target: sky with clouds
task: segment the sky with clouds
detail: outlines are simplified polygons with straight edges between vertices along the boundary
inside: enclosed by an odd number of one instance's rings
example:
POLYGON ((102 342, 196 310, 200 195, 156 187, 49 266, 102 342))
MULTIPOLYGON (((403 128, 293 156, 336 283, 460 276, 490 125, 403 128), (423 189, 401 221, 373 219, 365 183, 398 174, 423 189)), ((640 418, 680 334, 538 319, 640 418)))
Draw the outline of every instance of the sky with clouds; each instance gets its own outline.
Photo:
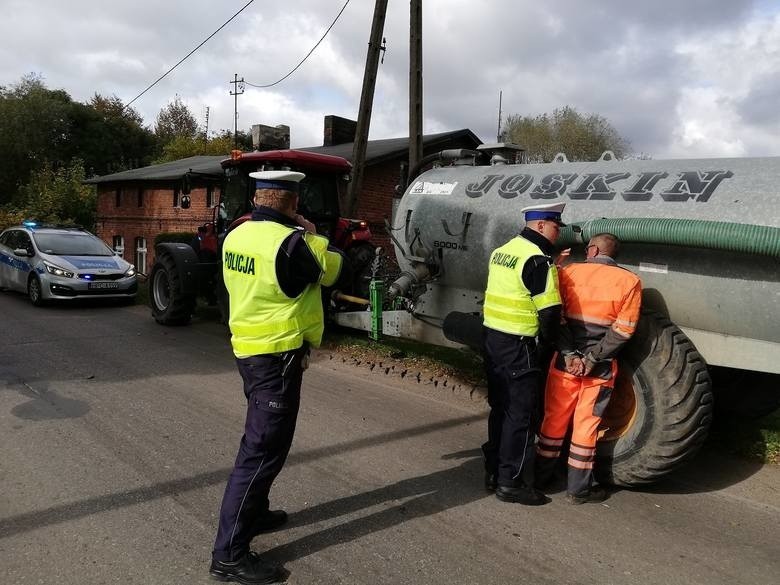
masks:
MULTIPOLYGON (((633 151, 657 158, 780 156, 780 0, 656 0, 652 2, 627 2, 623 0, 423 0, 424 132, 430 133, 469 128, 486 143, 496 139, 499 93, 503 91, 503 114, 537 115, 567 105, 606 117, 630 143, 633 151)), ((95 92, 131 100, 246 4, 248 0, 133 0, 0 0, 0 85, 16 84, 25 73, 40 73, 49 89, 64 89, 77 101, 88 101, 95 92)), ((230 94, 234 73, 255 85, 271 84, 289 72, 310 50, 332 22, 346 0, 257 0, 178 68, 133 104, 151 127, 159 110, 178 95, 203 125, 208 106, 210 130, 233 128, 233 100, 230 94)), ((339 20, 311 57, 287 80, 266 90, 249 87, 238 99, 240 129, 248 130, 253 123, 290 125, 292 146, 321 145, 324 115, 334 114, 356 120, 374 0, 351 0, 339 20)), ((370 137, 374 139, 406 136, 408 127, 409 1, 390 0, 384 32, 387 48, 378 75, 370 137)))

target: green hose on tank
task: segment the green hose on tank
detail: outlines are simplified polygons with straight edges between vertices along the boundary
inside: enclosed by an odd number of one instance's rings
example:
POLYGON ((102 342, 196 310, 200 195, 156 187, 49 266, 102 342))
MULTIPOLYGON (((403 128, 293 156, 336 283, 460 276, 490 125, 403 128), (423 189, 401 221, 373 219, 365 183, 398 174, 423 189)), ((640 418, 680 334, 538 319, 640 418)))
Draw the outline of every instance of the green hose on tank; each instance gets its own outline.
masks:
POLYGON ((611 233, 624 242, 672 245, 736 252, 780 258, 780 228, 758 225, 687 219, 653 218, 603 218, 572 223, 562 229, 555 246, 564 247, 586 242, 595 235, 601 233, 611 233), (580 227, 581 233, 575 233, 574 226, 580 227))

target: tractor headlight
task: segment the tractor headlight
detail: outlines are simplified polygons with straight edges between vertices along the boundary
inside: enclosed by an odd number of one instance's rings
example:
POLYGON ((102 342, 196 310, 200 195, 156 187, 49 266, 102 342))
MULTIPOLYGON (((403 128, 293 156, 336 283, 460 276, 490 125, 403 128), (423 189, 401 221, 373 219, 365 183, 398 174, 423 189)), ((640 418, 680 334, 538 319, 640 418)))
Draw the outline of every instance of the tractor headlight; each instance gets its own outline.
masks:
POLYGON ((51 263, 44 261, 43 263, 47 271, 48 272, 53 275, 66 278, 74 278, 74 273, 51 263))

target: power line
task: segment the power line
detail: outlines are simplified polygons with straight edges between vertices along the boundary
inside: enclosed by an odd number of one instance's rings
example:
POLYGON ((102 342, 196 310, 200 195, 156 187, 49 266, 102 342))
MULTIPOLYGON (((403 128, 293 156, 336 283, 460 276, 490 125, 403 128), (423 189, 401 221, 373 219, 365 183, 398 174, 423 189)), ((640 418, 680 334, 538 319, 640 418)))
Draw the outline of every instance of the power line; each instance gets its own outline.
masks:
POLYGON ((288 73, 283 77, 272 83, 263 85, 259 85, 248 82, 244 82, 249 86, 257 88, 268 88, 279 84, 290 76, 303 64, 325 38, 336 23, 351 0, 347 0, 333 21, 320 39, 301 61, 288 73))
POLYGON ((250 5, 254 2, 254 0, 250 0, 246 4, 210 35, 165 73, 124 106, 124 110, 127 108, 168 75, 182 63, 213 37, 228 24, 250 5))

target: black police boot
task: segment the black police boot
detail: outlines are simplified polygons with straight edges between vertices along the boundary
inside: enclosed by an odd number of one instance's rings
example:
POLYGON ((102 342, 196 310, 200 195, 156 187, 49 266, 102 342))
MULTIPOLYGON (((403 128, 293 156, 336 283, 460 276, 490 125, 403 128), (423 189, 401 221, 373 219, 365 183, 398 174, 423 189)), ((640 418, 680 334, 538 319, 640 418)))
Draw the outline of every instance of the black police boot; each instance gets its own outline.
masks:
POLYGON ((231 581, 240 583, 244 585, 267 585, 282 582, 283 578, 278 567, 263 562, 255 551, 251 551, 236 561, 227 562, 212 560, 209 573, 213 579, 225 582, 231 581))
POLYGON ((256 519, 253 526, 255 535, 273 531, 286 524, 288 517, 287 513, 283 510, 267 510, 256 519))
POLYGON ((607 499, 607 494, 605 490, 601 488, 593 488, 586 493, 576 495, 567 493, 566 500, 569 504, 575 505, 579 505, 587 503, 601 503, 607 499))
POLYGON ((497 475, 493 473, 486 471, 484 480, 485 482, 485 489, 490 492, 494 492, 497 487, 497 475))
POLYGON ((535 506, 544 505, 552 500, 532 487, 526 486, 516 487, 502 486, 498 486, 496 490, 496 497, 500 500, 505 502, 516 503, 524 505, 535 506))

